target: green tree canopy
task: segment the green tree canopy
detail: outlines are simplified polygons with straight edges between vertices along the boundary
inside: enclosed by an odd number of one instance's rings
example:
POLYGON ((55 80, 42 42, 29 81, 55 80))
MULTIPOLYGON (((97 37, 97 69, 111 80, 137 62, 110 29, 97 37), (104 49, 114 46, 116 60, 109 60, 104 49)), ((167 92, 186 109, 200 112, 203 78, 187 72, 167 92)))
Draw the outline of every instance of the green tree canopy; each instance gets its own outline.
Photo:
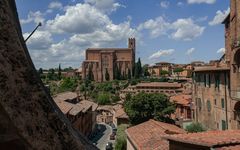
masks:
POLYGON ((207 130, 203 127, 203 125, 199 123, 198 123, 193 123, 187 126, 186 127, 186 131, 191 132, 189 133, 203 132, 207 130))
POLYGON ((173 72, 178 73, 183 71, 183 68, 175 68, 173 71, 173 72))
POLYGON ((146 121, 153 118, 160 121, 171 123, 172 121, 173 120, 169 119, 170 114, 174 112, 175 110, 175 105, 169 101, 169 99, 166 95, 160 94, 156 94, 140 93, 130 98, 132 99, 128 100, 126 100, 124 104, 124 108, 129 117, 131 123, 134 124, 138 124, 146 121))
POLYGON ((160 74, 164 76, 165 75, 169 74, 169 72, 165 70, 161 70, 160 74))
POLYGON ((110 94, 106 92, 101 92, 103 93, 99 93, 97 99, 98 104, 103 105, 110 104, 110 94))
POLYGON ((142 68, 143 74, 145 77, 150 76, 150 74, 148 70, 148 65, 144 65, 142 68))

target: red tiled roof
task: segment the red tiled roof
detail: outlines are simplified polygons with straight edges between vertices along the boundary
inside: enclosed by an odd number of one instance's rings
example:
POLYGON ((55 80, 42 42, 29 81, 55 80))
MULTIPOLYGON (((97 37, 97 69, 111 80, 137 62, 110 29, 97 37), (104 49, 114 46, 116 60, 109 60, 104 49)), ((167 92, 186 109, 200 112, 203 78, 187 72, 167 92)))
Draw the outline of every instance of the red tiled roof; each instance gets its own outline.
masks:
POLYGON ((236 145, 234 146, 226 146, 218 148, 215 148, 215 150, 240 150, 240 145, 236 145))
POLYGON ((121 109, 117 109, 115 113, 115 117, 118 118, 129 118, 127 114, 125 112, 123 108, 119 108, 121 109))
POLYGON ((75 105, 67 102, 62 101, 60 102, 56 102, 57 105, 61 111, 65 114, 67 114, 74 106, 75 105))
POLYGON ((57 102, 64 101, 68 99, 73 99, 77 98, 77 93, 71 92, 62 92, 64 93, 60 93, 53 97, 54 101, 57 102))
POLYGON ((191 95, 179 94, 181 95, 172 96, 170 97, 170 101, 175 102, 177 104, 178 104, 182 105, 187 106, 189 105, 192 99, 192 96, 191 95))
POLYGON ((209 147, 224 146, 240 144, 240 130, 228 130, 224 131, 210 131, 198 133, 193 133, 174 135, 165 136, 164 138, 170 140, 179 142, 192 144, 197 145, 205 146, 209 147))
POLYGON ((230 67, 226 66, 218 66, 220 67, 214 66, 197 66, 199 67, 194 67, 194 71, 193 69, 194 72, 209 71, 219 71, 230 70, 230 67))
POLYGON ((167 150, 169 149, 169 145, 167 140, 162 139, 162 136, 164 136, 168 134, 173 134, 186 133, 184 130, 174 125, 169 124, 161 122, 156 121, 151 119, 151 120, 148 121, 132 127, 128 128, 126 131, 128 137, 134 145, 138 150, 147 150, 149 149, 154 150, 156 149, 167 150))

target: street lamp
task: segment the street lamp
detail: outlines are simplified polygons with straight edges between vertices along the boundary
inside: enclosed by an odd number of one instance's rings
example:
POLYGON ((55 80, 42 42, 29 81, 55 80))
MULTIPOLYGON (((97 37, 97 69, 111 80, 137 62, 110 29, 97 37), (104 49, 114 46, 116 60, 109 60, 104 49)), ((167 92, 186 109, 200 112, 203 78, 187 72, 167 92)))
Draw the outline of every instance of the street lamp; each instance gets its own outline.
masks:
POLYGON ((39 23, 36 27, 26 39, 24 40, 26 44, 27 41, 38 28, 38 27, 42 26, 41 22, 39 22, 39 23))

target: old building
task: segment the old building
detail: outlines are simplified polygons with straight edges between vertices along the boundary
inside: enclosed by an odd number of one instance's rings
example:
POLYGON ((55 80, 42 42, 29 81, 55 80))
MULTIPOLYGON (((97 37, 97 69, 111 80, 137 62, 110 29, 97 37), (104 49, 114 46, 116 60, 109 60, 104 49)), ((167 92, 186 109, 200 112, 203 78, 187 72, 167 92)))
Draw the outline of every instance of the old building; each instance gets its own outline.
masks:
POLYGON ((193 93, 193 100, 195 104, 195 109, 194 113, 195 121, 202 123, 207 127, 211 129, 240 129, 240 44, 239 40, 240 34, 240 22, 237 20, 240 16, 240 1, 236 0, 231 0, 230 13, 223 22, 225 25, 225 47, 226 51, 222 58, 218 61, 213 61, 208 65, 197 67, 196 66, 194 70, 193 93))
POLYGON ((184 123, 186 122, 187 123, 191 121, 192 117, 191 107, 192 97, 191 95, 179 94, 181 95, 178 95, 170 97, 170 101, 175 103, 176 105, 176 109, 175 113, 171 115, 171 118, 177 121, 175 122, 182 127, 184 127, 184 123))
POLYGON ((127 88, 121 91, 123 93, 130 93, 134 94, 142 92, 149 93, 160 93, 165 94, 170 96, 178 94, 183 92, 183 87, 181 83, 177 83, 173 82, 174 83, 164 82, 148 82, 144 83, 139 83, 136 85, 127 87, 127 88))
POLYGON ((113 113, 113 123, 116 127, 120 125, 121 124, 129 124, 129 118, 125 111, 124 112, 124 108, 122 107, 118 107, 120 108, 114 108, 113 113))
POLYGON ((113 122, 113 107, 110 105, 102 105, 104 106, 99 106, 97 109, 97 123, 101 123, 112 124, 113 122))
POLYGON ((151 74, 149 75, 155 77, 166 76, 170 76, 172 73, 172 64, 167 62, 161 62, 157 63, 155 65, 151 66, 148 67, 148 72, 151 74))
POLYGON ((54 100, 57 105, 61 111, 65 114, 72 124, 75 129, 76 129, 80 132, 87 137, 88 136, 93 132, 94 132, 96 124, 96 117, 97 113, 96 110, 98 106, 98 105, 93 102, 85 100, 80 100, 77 95, 76 93, 70 92, 66 92, 58 94, 54 98, 54 100))
POLYGON ((167 150, 169 149, 169 145, 168 141, 162 138, 163 136, 175 134, 181 134, 186 133, 184 130, 174 125, 161 122, 150 119, 150 120, 145 122, 129 128, 125 131, 127 135, 127 150, 167 150))
POLYGON ((135 38, 129 38, 128 41, 128 48, 88 48, 86 51, 86 58, 84 62, 82 64, 82 75, 83 79, 87 77, 90 73, 93 74, 94 80, 100 82, 108 80, 107 78, 109 78, 109 80, 112 80, 116 78, 116 73, 120 73, 122 77, 126 77, 129 73, 133 74, 132 73, 133 66, 135 62, 135 53, 136 45, 135 38))
POLYGON ((210 131, 199 133, 177 134, 179 135, 168 135, 162 138, 169 140, 169 150, 239 150, 240 148, 240 130, 231 130, 227 131, 210 131))

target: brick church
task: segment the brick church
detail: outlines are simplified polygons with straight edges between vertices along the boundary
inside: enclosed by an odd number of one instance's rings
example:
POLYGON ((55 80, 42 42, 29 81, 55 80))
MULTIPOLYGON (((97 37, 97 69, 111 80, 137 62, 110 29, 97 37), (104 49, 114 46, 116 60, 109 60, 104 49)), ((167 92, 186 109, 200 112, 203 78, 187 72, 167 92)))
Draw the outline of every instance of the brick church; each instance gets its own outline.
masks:
POLYGON ((116 79, 116 70, 119 75, 120 73, 122 77, 126 77, 133 72, 133 65, 135 62, 135 55, 136 43, 135 38, 129 38, 128 41, 128 48, 90 48, 86 49, 86 58, 84 62, 83 60, 82 67, 82 75, 83 79, 87 77, 90 72, 92 74, 95 81, 99 82, 116 79))

